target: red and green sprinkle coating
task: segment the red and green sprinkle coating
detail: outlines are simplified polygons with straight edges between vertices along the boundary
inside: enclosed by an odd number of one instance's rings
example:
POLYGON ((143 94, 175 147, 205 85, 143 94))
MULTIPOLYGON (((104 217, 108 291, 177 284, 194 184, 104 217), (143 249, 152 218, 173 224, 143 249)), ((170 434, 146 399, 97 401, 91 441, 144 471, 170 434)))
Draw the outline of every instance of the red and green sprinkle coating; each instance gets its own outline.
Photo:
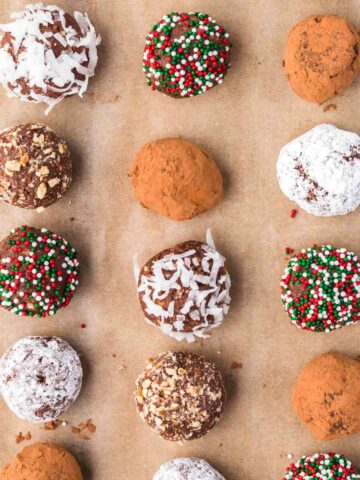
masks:
POLYGON ((33 317, 44 317, 55 314, 59 309, 68 305, 78 284, 79 264, 76 251, 66 240, 46 229, 40 229, 24 226, 11 230, 10 235, 0 243, 0 306, 17 315, 33 317))
POLYGON ((143 67, 147 80, 148 85, 153 89, 177 98, 190 97, 198 95, 221 83, 231 66, 230 59, 230 49, 229 34, 213 19, 209 15, 197 12, 193 13, 180 13, 172 12, 161 19, 147 36, 144 52, 143 67))
POLYGON ((286 469, 286 473, 283 480, 351 480, 360 479, 360 475, 357 468, 346 458, 344 456, 333 453, 328 453, 324 454, 315 454, 312 456, 302 456, 297 463, 292 464, 286 469))
POLYGON ((316 332, 329 332, 348 324, 356 323, 360 318, 360 264, 357 256, 343 248, 337 249, 327 246, 317 246, 308 249, 291 258, 281 280, 281 298, 285 309, 288 313, 292 323, 305 330, 310 330, 316 332))

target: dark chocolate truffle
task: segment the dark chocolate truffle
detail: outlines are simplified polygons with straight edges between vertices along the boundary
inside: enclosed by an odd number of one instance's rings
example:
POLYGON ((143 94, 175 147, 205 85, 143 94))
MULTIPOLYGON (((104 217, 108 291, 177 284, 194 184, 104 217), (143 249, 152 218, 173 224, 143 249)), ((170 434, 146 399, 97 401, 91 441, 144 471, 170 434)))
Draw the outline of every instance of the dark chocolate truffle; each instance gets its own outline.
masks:
POLYGON ((148 261, 141 270, 138 279, 138 290, 140 303, 145 315, 145 320, 158 327, 166 334, 180 341, 185 339, 189 342, 195 341, 196 337, 206 338, 209 330, 220 326, 229 309, 230 301, 230 277, 225 267, 225 259, 213 246, 197 241, 187 241, 159 253, 148 261))
POLYGON ((136 383, 135 397, 138 410, 143 420, 158 434, 166 440, 175 441, 182 441, 200 438, 213 428, 223 414, 226 394, 221 373, 214 363, 201 356, 189 353, 179 352, 167 352, 150 361, 145 370, 139 377, 136 383))
POLYGON ((175 98, 182 98, 195 96, 205 92, 219 84, 221 84, 231 65, 230 60, 230 49, 229 34, 209 15, 198 12, 190 13, 172 13, 163 16, 159 22, 155 24, 146 39, 143 64, 143 69, 145 73, 148 85, 153 89, 175 98))
POLYGON ((67 410, 74 402, 78 396, 81 388, 83 372, 78 354, 65 340, 57 337, 25 337, 12 345, 2 358, 0 364, 0 389, 4 399, 9 407, 18 417, 37 423, 55 420, 67 410))
POLYGON ((70 302, 78 284, 79 264, 76 251, 65 239, 46 229, 39 229, 27 226, 23 226, 12 230, 9 235, 0 244, 0 306, 13 313, 23 316, 31 316, 44 317, 55 314, 59 309, 67 306, 70 302))
POLYGON ((26 124, 7 129, 0 133, 0 198, 12 205, 31 209, 47 207, 63 197, 69 188, 72 180, 72 164, 67 144, 61 139, 57 135, 53 130, 46 126, 37 124, 26 124))
POLYGON ((44 101, 48 106, 46 114, 66 96, 77 94, 82 97, 87 89, 89 78, 93 76, 97 62, 97 46, 100 42, 100 38, 97 34, 87 15, 76 11, 73 16, 54 5, 45 6, 40 3, 32 5, 28 5, 24 11, 12 14, 13 22, 0 25, 0 82, 7 91, 9 95, 18 97, 22 100, 39 103, 44 101))

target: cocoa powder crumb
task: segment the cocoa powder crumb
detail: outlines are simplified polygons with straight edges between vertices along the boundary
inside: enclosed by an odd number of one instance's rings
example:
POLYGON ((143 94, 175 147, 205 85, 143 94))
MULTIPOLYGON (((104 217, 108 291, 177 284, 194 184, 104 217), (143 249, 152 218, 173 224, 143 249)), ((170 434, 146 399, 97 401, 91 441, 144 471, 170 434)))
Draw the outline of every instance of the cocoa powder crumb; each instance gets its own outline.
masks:
POLYGON ((42 427, 40 427, 44 430, 51 431, 55 430, 59 427, 62 422, 59 420, 54 420, 56 421, 52 421, 44 423, 42 427))
POLYGON ((231 367, 231 369, 242 369, 243 365, 243 364, 239 362, 233 361, 231 367))
POLYGON ((92 435, 96 432, 96 427, 93 423, 91 419, 88 419, 86 422, 82 422, 76 426, 71 427, 71 432, 76 435, 77 435, 79 439, 84 440, 90 440, 92 435))
POLYGON ((323 109, 323 110, 325 113, 331 110, 335 110, 337 109, 337 105, 333 103, 326 105, 323 109))
POLYGON ((30 432, 28 432, 24 435, 21 431, 15 438, 15 443, 18 444, 24 441, 28 441, 31 440, 32 437, 30 432))

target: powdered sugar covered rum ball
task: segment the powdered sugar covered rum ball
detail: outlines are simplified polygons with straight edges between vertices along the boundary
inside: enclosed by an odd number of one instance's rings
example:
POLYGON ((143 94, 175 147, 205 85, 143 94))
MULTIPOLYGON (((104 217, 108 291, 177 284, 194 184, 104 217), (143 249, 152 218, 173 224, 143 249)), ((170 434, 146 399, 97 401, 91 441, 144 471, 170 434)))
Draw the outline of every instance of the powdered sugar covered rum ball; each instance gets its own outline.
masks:
POLYGON ((159 469, 154 476, 152 480, 225 480, 223 476, 212 467, 209 463, 202 459, 190 457, 186 457, 184 458, 177 458, 169 461, 161 465, 159 469))
POLYGON ((147 262, 140 271, 138 278, 138 291, 141 306, 144 312, 146 321, 158 327, 166 334, 180 341, 185 339, 189 342, 195 341, 196 337, 206 338, 210 330, 220 326, 229 309, 230 301, 230 277, 225 266, 225 259, 215 248, 215 246, 196 241, 187 241, 159 253, 147 262))
POLYGON ((25 10, 11 15, 13 21, 6 24, 0 24, 0 82, 7 91, 9 96, 15 96, 24 101, 48 104, 47 113, 58 103, 67 96, 77 94, 82 97, 87 89, 89 78, 93 76, 98 59, 97 50, 100 40, 86 13, 74 12, 73 16, 56 6, 39 4, 27 5, 25 10))
POLYGON ((45 337, 36 336, 22 338, 12 345, 2 358, 0 364, 0 389, 4 399, 8 406, 18 417, 37 423, 55 420, 77 399, 81 388, 83 373, 79 357, 75 350, 63 339, 56 337, 45 337))
POLYGON ((284 146, 281 150, 277 165, 277 173, 280 186, 284 194, 309 213, 319 216, 330 216, 346 214, 356 209, 360 204, 360 137, 354 133, 339 129, 332 125, 326 124, 320 124, 284 146))

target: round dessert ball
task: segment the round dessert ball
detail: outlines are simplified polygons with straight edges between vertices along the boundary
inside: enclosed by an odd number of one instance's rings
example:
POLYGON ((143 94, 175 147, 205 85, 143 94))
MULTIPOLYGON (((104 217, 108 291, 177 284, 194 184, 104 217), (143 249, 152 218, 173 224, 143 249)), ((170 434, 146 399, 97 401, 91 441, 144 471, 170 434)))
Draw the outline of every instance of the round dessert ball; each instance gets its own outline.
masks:
POLYGON ((313 128, 284 146, 281 150, 277 164, 277 173, 280 186, 284 194, 309 213, 319 216, 330 216, 346 214, 356 209, 360 204, 360 137, 354 133, 339 129, 332 125, 322 124, 313 128))
POLYGON ((77 398, 81 389, 83 373, 79 357, 75 350, 63 339, 56 337, 45 337, 36 336, 32 337, 26 337, 19 340, 9 348, 0 361, 0 389, 4 399, 10 409, 20 418, 36 423, 46 422, 55 420, 63 414, 74 402, 77 398))
POLYGON ((40 3, 26 6, 24 11, 11 14, 12 22, 0 25, 0 82, 7 91, 9 96, 15 96, 25 101, 48 104, 47 113, 58 103, 67 96, 77 94, 82 97, 87 89, 89 78, 93 76, 97 62, 97 47, 100 42, 100 38, 97 34, 86 13, 74 12, 73 16, 54 5, 45 6, 40 3))
POLYGON ((0 306, 17 315, 26 316, 46 317, 48 315, 53 315, 61 308, 67 306, 70 302, 78 285, 79 265, 76 251, 66 240, 54 233, 44 228, 40 229, 27 226, 22 226, 10 231, 10 235, 0 242, 0 306))
POLYGON ((343 18, 335 15, 313 15, 297 23, 289 33, 285 50, 284 65, 287 77, 294 91, 305 100, 319 104, 334 97, 340 92, 351 84, 360 70, 360 37, 352 25, 343 18))
POLYGON ((144 312, 146 321, 160 328, 162 332, 180 341, 185 339, 189 342, 195 341, 196 337, 207 338, 209 330, 220 326, 225 316, 228 312, 231 299, 229 294, 231 285, 230 278, 225 266, 225 259, 213 246, 197 241, 187 241, 159 253, 148 261, 141 269, 138 279, 138 291, 141 306, 144 312))
POLYGON ((214 363, 200 356, 194 354, 181 352, 167 352, 150 361, 145 370, 139 377, 136 383, 135 397, 138 411, 143 420, 159 435, 163 438, 170 441, 184 441, 200 438, 213 428, 222 415, 224 408, 226 393, 221 373, 214 363))
POLYGON ((149 143, 142 148, 133 160, 129 173, 134 194, 141 204, 143 206, 173 220, 181 220, 190 219, 207 210, 219 204, 223 195, 223 182, 221 174, 214 159, 200 147, 189 141, 175 138, 166 138, 149 143))
POLYGON ((151 88, 174 98, 182 98, 196 96, 222 83, 224 78, 231 67, 229 33, 210 16, 199 12, 185 13, 173 13, 162 16, 158 23, 154 25, 151 31, 146 38, 143 62, 143 69, 146 75, 147 83, 151 88))
POLYGON ((6 129, 0 133, 0 198, 11 205, 31 209, 46 208, 64 196, 69 188, 72 180, 72 162, 67 144, 49 127, 37 124, 26 124, 6 129))
POLYGON ((76 460, 68 451, 61 447, 53 444, 39 443, 35 443, 26 447, 12 459, 10 463, 4 467, 0 473, 0 480, 47 480, 51 479, 62 480, 84 480, 79 465, 76 460))
POLYGON ((286 469, 286 473, 283 480, 327 480, 331 479, 342 480, 355 480, 360 478, 360 471, 354 466, 350 460, 343 456, 338 454, 332 453, 318 454, 318 453, 311 456, 302 456, 297 462, 292 464, 286 469))
POLYGON ((190 457, 192 458, 177 458, 162 464, 154 476, 152 480, 225 480, 223 476, 212 467, 209 463, 202 459, 190 457))
POLYGON ((329 353, 316 358, 306 365, 300 374, 293 390, 292 399, 293 408, 296 414, 317 439, 324 440, 337 439, 360 432, 360 412, 358 407, 360 402, 360 362, 345 355, 329 353))
POLYGON ((293 324, 305 330, 316 332, 329 332, 347 325, 356 323, 360 318, 360 264, 357 256, 343 248, 336 249, 330 246, 315 246, 302 251, 291 258, 285 270, 281 280, 281 296, 282 302, 293 324))

